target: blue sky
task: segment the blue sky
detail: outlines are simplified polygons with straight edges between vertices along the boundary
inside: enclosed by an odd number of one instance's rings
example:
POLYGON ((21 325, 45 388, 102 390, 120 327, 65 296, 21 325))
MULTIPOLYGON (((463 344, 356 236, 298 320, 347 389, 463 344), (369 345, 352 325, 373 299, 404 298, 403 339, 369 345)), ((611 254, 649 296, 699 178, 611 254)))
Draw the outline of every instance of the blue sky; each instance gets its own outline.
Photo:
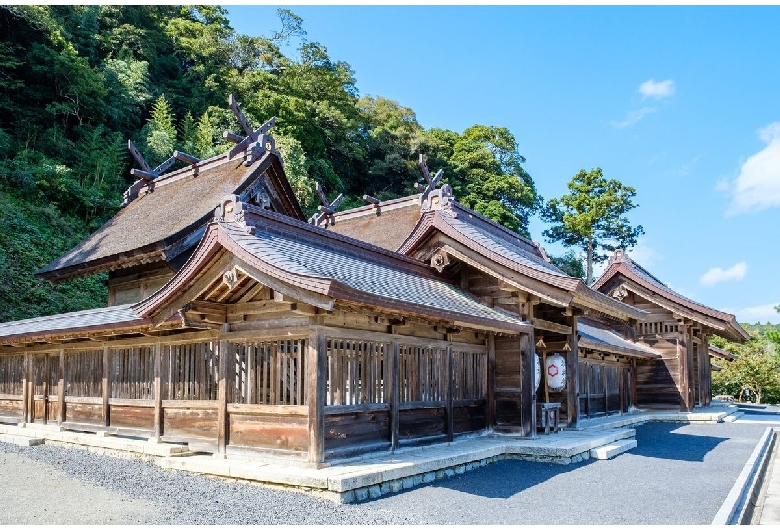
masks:
MULTIPOLYGON (((629 217, 646 230, 632 257, 678 292, 707 305, 736 314, 740 322, 780 322, 772 306, 780 304, 780 86, 780 7, 584 6, 293 6, 286 6, 303 18, 308 40, 324 44, 331 58, 348 62, 354 70, 361 95, 385 96, 413 109, 422 127, 441 127, 460 132, 474 124, 507 126, 514 134, 540 194, 547 198, 564 195, 568 181, 581 169, 602 168, 605 176, 635 187, 639 206, 629 217)), ((247 35, 266 35, 279 27, 275 6, 227 6, 234 30, 247 35)), ((531 224, 532 237, 556 255, 564 249, 543 240, 544 223, 537 219, 531 224)))

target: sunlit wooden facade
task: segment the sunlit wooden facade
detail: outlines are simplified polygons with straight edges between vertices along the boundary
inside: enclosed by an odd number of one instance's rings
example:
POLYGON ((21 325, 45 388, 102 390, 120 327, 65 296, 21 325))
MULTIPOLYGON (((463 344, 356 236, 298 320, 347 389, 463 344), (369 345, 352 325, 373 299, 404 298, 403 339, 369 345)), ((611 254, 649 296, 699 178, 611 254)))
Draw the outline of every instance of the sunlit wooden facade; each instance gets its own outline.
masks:
MULTIPOLYGON (((581 419, 626 412, 634 406, 673 405, 664 388, 656 401, 643 373, 672 365, 664 348, 657 348, 644 332, 654 309, 630 297, 616 297, 614 281, 602 278, 598 291, 554 268, 540 246, 500 226, 458 203, 449 188, 433 179, 421 194, 338 213, 322 194, 321 213, 306 221, 287 181, 268 123, 255 130, 245 127, 245 136, 226 134, 238 144, 228 153, 203 161, 179 152, 173 155, 186 166, 165 174, 172 165, 151 170, 136 151, 141 168, 120 212, 78 246, 37 273, 50 282, 109 271, 109 301, 105 308, 0 324, 0 422, 57 424, 63 428, 139 436, 188 444, 194 450, 231 454, 251 452, 321 464, 333 458, 408 445, 452 440, 459 435, 491 432, 535 436, 539 404, 558 404, 563 425, 574 428, 581 419), (557 353, 566 359, 565 386, 551 389, 544 375, 536 388, 536 366, 557 353)), ((699 375, 686 406, 709 402, 707 357, 687 364, 699 375)), ((693 344, 715 328, 692 326, 685 340, 693 344)))

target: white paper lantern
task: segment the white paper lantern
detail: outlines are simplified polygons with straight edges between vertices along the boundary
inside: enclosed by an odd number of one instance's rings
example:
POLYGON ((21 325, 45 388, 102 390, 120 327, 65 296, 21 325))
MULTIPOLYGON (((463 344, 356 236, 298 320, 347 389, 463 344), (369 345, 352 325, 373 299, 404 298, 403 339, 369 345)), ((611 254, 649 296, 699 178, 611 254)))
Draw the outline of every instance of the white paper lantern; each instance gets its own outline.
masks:
POLYGON ((538 390, 541 380, 541 361, 539 356, 535 354, 534 356, 535 360, 534 367, 534 394, 538 390))
POLYGON ((558 353, 553 354, 555 355, 546 358, 545 369, 548 389, 552 391, 560 391, 564 389, 566 385, 566 363, 565 358, 558 353))

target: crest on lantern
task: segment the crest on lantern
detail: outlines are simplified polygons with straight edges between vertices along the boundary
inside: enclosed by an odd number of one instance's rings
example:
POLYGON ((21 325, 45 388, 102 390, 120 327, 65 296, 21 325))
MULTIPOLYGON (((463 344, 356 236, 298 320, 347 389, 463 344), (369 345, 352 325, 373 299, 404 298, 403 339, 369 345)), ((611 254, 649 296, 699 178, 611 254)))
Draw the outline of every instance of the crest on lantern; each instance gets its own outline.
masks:
POLYGON ((560 391, 565 389, 566 383, 566 363, 565 358, 556 352, 553 356, 547 357, 545 364, 545 371, 547 379, 547 386, 550 391, 560 391))

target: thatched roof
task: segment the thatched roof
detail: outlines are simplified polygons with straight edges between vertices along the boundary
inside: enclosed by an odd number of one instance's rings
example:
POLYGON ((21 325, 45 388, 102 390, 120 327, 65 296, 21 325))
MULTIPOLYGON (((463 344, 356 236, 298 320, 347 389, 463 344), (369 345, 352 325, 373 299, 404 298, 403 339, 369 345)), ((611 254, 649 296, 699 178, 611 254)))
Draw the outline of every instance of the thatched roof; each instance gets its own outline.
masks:
POLYGON ((228 161, 227 153, 199 163, 197 174, 190 166, 157 178, 151 182, 146 191, 133 200, 100 228, 67 253, 53 261, 37 272, 36 276, 54 282, 105 271, 121 269, 135 265, 157 261, 168 261, 195 245, 200 238, 199 232, 213 218, 213 212, 222 197, 228 194, 239 194, 259 179, 264 179, 266 188, 271 199, 271 208, 300 219, 304 216, 285 176, 281 162, 275 154, 270 152, 250 167, 245 167, 241 156, 228 161))

